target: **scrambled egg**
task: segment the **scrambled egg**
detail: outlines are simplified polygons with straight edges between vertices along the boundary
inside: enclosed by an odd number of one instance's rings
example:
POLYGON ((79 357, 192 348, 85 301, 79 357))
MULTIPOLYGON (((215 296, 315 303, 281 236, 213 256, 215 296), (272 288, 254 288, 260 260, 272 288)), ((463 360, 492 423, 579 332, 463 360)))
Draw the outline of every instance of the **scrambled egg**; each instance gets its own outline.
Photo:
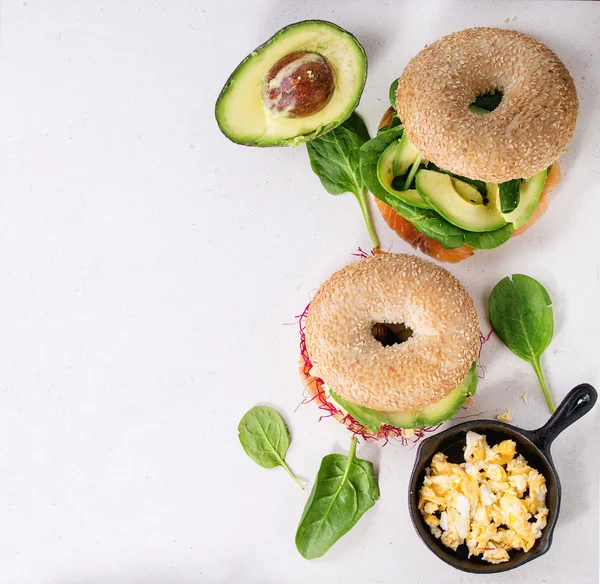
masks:
POLYGON ((469 431, 466 437, 465 462, 461 464, 450 463, 442 452, 438 452, 433 458, 420 491, 419 508, 433 535, 441 540, 444 545, 454 550, 466 542, 470 555, 479 556, 491 563, 500 563, 509 560, 509 551, 519 549, 526 552, 530 550, 546 525, 548 510, 545 505, 547 491, 545 478, 536 470, 530 467, 522 455, 517 455, 515 441, 507 440, 491 447, 487 444, 486 437, 469 431))

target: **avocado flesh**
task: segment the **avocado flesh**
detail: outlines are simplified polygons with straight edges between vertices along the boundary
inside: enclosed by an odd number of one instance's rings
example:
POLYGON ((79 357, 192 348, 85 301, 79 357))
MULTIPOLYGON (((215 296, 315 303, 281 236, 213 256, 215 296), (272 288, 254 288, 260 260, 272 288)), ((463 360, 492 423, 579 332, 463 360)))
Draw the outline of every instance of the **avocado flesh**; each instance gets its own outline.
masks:
POLYGON ((384 412, 363 407, 352 403, 342 398, 329 388, 330 394, 335 402, 352 416, 358 422, 370 430, 376 432, 384 424, 406 429, 415 429, 433 426, 450 419, 461 409, 465 401, 471 396, 475 394, 478 380, 477 371, 477 361, 475 361, 460 386, 455 389, 449 394, 437 402, 419 410, 400 412, 384 412))
POLYGON ((449 222, 467 231, 480 232, 493 231, 504 226, 507 222, 501 213, 497 204, 497 200, 489 200, 487 206, 477 202, 477 190, 467 183, 454 178, 447 174, 431 170, 422 169, 417 172, 415 179, 417 189, 423 198, 441 215, 449 222), (470 201, 468 196, 469 188, 474 191, 470 201), (456 187, 456 183, 461 183, 459 194, 456 187))
MULTIPOLYGON (((543 170, 528 179, 522 180, 519 191, 520 198, 518 206, 512 212, 503 214, 504 219, 509 223, 512 223, 514 228, 517 229, 525 224, 531 217, 538 205, 541 194, 543 190, 547 175, 548 170, 543 170)), ((488 198, 495 201, 499 208, 499 188, 497 184, 493 183, 486 183, 488 198)))
POLYGON ((245 58, 228 79, 217 101, 215 115, 221 131, 233 142, 256 146, 273 146, 296 145, 313 139, 337 126, 347 119, 357 106, 366 80, 367 62, 364 49, 351 34, 329 22, 315 20, 296 23, 284 28, 245 58), (262 101, 262 89, 263 81, 271 67, 283 57, 295 51, 317 52, 327 59, 334 72, 335 88, 333 95, 325 107, 316 113, 302 118, 288 118, 271 114, 262 101))
POLYGON ((381 184, 386 191, 412 206, 422 208, 429 208, 428 204, 419 193, 416 189, 398 190, 391 185, 394 178, 404 175, 409 172, 412 165, 417 159, 419 155, 417 150, 410 141, 406 133, 403 133, 400 140, 392 142, 384 151, 380 157, 377 168, 377 175, 381 184))

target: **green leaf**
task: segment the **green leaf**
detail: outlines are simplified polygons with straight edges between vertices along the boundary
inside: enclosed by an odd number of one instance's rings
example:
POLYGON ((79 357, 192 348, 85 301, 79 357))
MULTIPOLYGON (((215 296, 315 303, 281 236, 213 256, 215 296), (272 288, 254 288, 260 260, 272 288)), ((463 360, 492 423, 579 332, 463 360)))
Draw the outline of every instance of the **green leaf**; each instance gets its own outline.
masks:
POLYGON ((499 184, 499 189, 500 207, 502 213, 510 213, 518 206, 520 199, 520 191, 521 179, 514 179, 499 184))
POLYGON ((359 172, 359 149, 366 141, 362 132, 356 131, 356 127, 361 125, 356 122, 358 116, 354 116, 330 132, 308 143, 307 146, 311 167, 320 180, 325 189, 331 194, 336 195, 348 192, 357 194, 363 186, 359 172))
POLYGON ((403 131, 403 126, 397 126, 381 132, 364 144, 360 150, 360 170, 364 183, 374 196, 384 201, 387 193, 386 189, 380 184, 377 173, 377 167, 380 156, 390 143, 401 138, 403 131))
POLYGON ((363 514, 374 505, 379 496, 379 490, 372 463, 368 461, 359 459, 355 456, 357 440, 353 436, 348 456, 333 454, 324 457, 311 492, 306 504, 295 538, 297 550, 305 559, 312 559, 322 556, 345 534, 355 525, 363 514))
POLYGON ((534 279, 526 275, 514 274, 511 279, 507 277, 500 281, 493 289, 489 299, 489 317, 493 329, 512 352, 532 365, 540 384, 550 411, 554 412, 555 408, 541 370, 540 357, 551 342, 554 330, 552 303, 548 293, 544 287, 534 279))
POLYGON ((395 113, 394 113, 390 122, 388 125, 380 127, 377 132, 377 136, 378 135, 388 130, 395 128, 399 126, 402 126, 402 123, 395 113))
POLYGON ((307 149, 312 169, 320 180, 323 186, 330 194, 337 195, 348 192, 353 193, 358 201, 371 238, 375 247, 380 247, 368 208, 363 180, 360 171, 360 147, 369 140, 368 130, 362 119, 354 112, 343 124, 314 140, 307 143, 307 149))
POLYGON ((398 87, 399 81, 399 79, 395 79, 392 83, 389 90, 389 97, 390 103, 393 109, 396 110, 396 92, 398 87))
POLYGON ((286 426, 280 415, 272 408, 265 406, 256 406, 248 411, 243 417, 238 425, 239 439, 244 450, 251 459, 259 465, 265 468, 273 468, 281 465, 294 480, 297 484, 304 488, 289 468, 285 461, 285 456, 289 446, 289 434, 286 426))
POLYGON ((503 94, 499 92, 493 92, 495 93, 486 94, 478 96, 475 100, 472 105, 474 105, 489 112, 497 108, 501 101, 503 96, 503 94))
POLYGON ((509 223, 499 229, 488 232, 465 232, 468 234, 465 238, 465 243, 475 249, 486 250, 498 247, 506 242, 511 238, 514 231, 514 227, 512 223, 509 223))

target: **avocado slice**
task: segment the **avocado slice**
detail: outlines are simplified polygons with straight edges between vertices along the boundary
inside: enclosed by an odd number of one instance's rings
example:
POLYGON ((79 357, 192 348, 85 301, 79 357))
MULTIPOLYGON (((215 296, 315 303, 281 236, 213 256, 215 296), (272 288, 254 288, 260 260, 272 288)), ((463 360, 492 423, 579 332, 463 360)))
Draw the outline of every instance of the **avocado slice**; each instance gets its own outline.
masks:
POLYGON ((364 49, 353 35, 332 23, 319 20, 307 20, 287 26, 247 56, 229 77, 218 98, 215 110, 216 119, 220 129, 233 142, 253 146, 283 146, 300 144, 316 138, 345 121, 357 106, 366 81, 367 61, 364 49), (308 112, 298 110, 292 116, 293 107, 276 109, 277 102, 295 95, 297 104, 304 106, 319 94, 318 102, 308 112), (319 77, 311 70, 318 66, 326 72, 319 77), (329 81, 331 86, 318 93, 324 87, 320 80, 329 81), (274 97, 269 93, 282 90, 274 97), (285 58, 293 58, 290 63, 285 58), (296 54, 297 58, 289 57, 296 54))
POLYGON ((411 189, 403 190, 394 188, 393 184, 396 177, 404 177, 420 155, 408 138, 407 134, 403 133, 400 139, 391 143, 380 156, 377 167, 377 174, 379 181, 385 190, 410 205, 421 208, 429 208, 429 205, 423 198, 416 189, 411 189))
POLYGON ((478 190, 469 184, 444 173, 425 169, 420 169, 416 175, 415 182, 417 189, 423 198, 441 215, 449 222, 465 230, 476 232, 493 231, 500 228, 506 224, 506 220, 502 215, 497 206, 497 199, 488 199, 488 205, 482 204, 482 197, 478 190))
POLYGON ((475 361, 460 386, 455 389, 445 397, 431 405, 419 410, 400 412, 384 412, 367 408, 351 403, 337 395, 333 390, 329 389, 329 393, 335 402, 361 424, 372 431, 378 431, 382 424, 388 424, 399 428, 414 429, 433 426, 450 419, 461 409, 465 401, 476 392, 478 379, 477 372, 477 361, 475 361))
MULTIPOLYGON (((536 174, 530 178, 522 180, 519 189, 519 203, 517 207, 509 213, 504 213, 503 216, 506 222, 513 224, 514 229, 517 229, 527 222, 537 207, 546 179, 548 170, 546 169, 536 174)), ((494 200, 499 207, 499 185, 492 183, 486 183, 488 195, 490 201, 494 200)))

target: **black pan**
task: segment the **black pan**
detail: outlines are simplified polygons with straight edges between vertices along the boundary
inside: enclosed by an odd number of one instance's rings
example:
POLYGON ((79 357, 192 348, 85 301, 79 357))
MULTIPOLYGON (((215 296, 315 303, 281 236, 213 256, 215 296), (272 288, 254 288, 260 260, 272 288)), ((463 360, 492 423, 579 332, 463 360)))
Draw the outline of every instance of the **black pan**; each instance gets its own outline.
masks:
POLYGON ((539 557, 549 550, 560 508, 561 490, 559 478, 551 457, 550 447, 554 439, 565 429, 591 410, 597 399, 597 391, 590 384, 580 384, 569 393, 546 424, 537 430, 528 431, 494 420, 477 420, 462 423, 424 440, 419 446, 409 486, 409 510, 414 527, 423 541, 436 556, 457 569, 473 573, 495 573, 513 569, 539 557), (546 505, 549 510, 547 524, 531 550, 527 552, 517 551, 510 552, 510 560, 500 564, 492 564, 475 557, 468 558, 467 546, 463 544, 455 552, 445 546, 432 535, 418 508, 418 494, 423 482, 425 471, 436 452, 444 452, 451 462, 459 463, 464 462, 463 452, 466 442, 465 436, 469 430, 486 435, 488 443, 492 445, 507 439, 513 439, 517 445, 517 453, 522 454, 531 466, 545 476, 547 485, 546 505))

